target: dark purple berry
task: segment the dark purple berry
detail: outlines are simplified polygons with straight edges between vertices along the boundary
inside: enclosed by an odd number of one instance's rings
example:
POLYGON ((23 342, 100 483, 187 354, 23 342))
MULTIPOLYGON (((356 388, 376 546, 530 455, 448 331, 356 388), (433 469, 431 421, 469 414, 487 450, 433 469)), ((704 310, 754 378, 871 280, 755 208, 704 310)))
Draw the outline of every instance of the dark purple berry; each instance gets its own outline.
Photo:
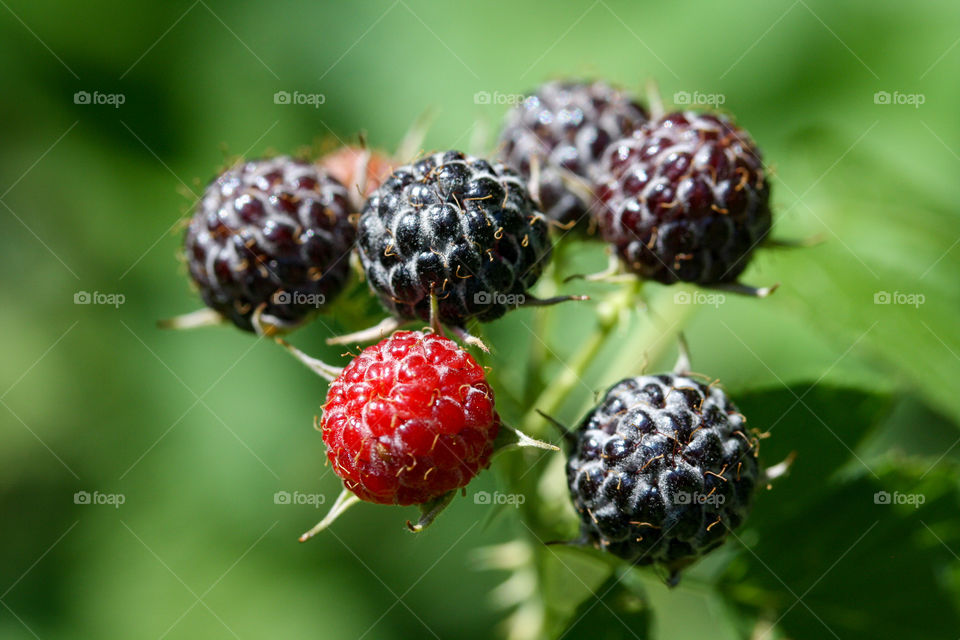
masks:
POLYGON ((674 113, 640 127, 633 135, 610 145, 601 163, 596 194, 601 205, 597 218, 604 238, 613 245, 626 265, 640 276, 668 284, 678 281, 711 284, 734 282, 747 265, 754 249, 764 240, 771 228, 770 192, 760 152, 748 134, 725 116, 690 112, 674 113))
POLYGON ((348 193, 344 186, 322 170, 306 162, 283 156, 244 162, 225 171, 208 186, 191 219, 185 238, 185 251, 190 274, 206 304, 244 330, 253 331, 254 314, 258 314, 263 324, 281 329, 293 328, 334 298, 345 287, 349 274, 349 256, 355 237, 355 229, 349 218, 348 193))
POLYGON ((502 159, 529 180, 534 156, 540 160, 540 178, 538 188, 541 204, 547 217, 560 223, 587 220, 590 203, 568 189, 561 177, 561 170, 566 170, 575 177, 582 179, 587 189, 592 181, 595 166, 608 145, 628 135, 649 119, 646 110, 628 95, 602 82, 577 82, 563 81, 544 84, 508 113, 500 139, 502 159))

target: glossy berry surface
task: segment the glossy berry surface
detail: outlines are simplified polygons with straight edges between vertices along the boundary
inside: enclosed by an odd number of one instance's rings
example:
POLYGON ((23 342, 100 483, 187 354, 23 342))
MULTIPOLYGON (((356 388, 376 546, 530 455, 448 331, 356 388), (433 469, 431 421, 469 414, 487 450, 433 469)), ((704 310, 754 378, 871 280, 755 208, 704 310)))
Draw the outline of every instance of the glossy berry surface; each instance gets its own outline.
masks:
POLYGON ((668 284, 678 281, 711 284, 734 282, 747 265, 755 248, 765 239, 771 227, 770 192, 760 152, 747 133, 723 115, 703 114, 690 111, 670 114, 639 129, 631 136, 610 146, 603 158, 597 196, 601 204, 597 218, 604 238, 613 245, 626 266, 643 277, 668 284))
POLYGON ((460 327, 473 317, 486 322, 502 316, 509 308, 522 304, 528 289, 538 280, 552 252, 544 216, 535 208, 520 177, 512 169, 454 151, 432 155, 414 164, 397 169, 368 200, 359 221, 359 252, 368 282, 386 308, 401 319, 430 318, 430 293, 437 296, 440 321, 460 327))
POLYGON ((432 334, 405 331, 395 333, 378 344, 364 349, 330 386, 320 425, 329 460, 347 488, 363 500, 385 504, 420 504, 466 485, 489 461, 501 422, 494 408, 494 395, 482 369, 469 354, 449 339, 432 334))
POLYGON ((567 463, 567 479, 573 503, 580 516, 583 535, 587 542, 637 564, 659 564, 675 572, 722 543, 729 530, 737 528, 747 515, 758 477, 755 442, 746 431, 745 420, 721 389, 678 374, 627 378, 610 388, 601 403, 586 416, 575 434, 576 440, 567 463))
POLYGON ((253 315, 259 311, 264 322, 291 329, 332 300, 345 287, 349 274, 349 256, 355 237, 355 229, 349 219, 349 208, 346 188, 338 181, 310 164, 286 156, 244 162, 225 171, 207 187, 189 224, 185 238, 185 252, 190 275, 207 305, 244 330, 253 331, 253 315))
POLYGON ((531 179, 534 158, 539 159, 540 176, 537 187, 543 210, 547 217, 561 223, 587 221, 591 202, 585 201, 566 186, 561 176, 561 169, 580 179, 586 189, 590 188, 595 168, 605 150, 611 143, 629 135, 648 119, 647 111, 629 95, 602 82, 554 81, 543 85, 508 112, 500 139, 502 160, 518 170, 525 179, 531 179))

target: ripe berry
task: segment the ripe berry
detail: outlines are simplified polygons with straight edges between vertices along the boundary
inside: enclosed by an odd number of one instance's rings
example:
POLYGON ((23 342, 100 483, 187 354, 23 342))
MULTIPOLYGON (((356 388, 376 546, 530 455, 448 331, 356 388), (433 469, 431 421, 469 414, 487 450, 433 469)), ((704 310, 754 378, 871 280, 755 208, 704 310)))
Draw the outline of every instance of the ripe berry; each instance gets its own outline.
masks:
POLYGON ((242 329, 252 331, 255 313, 264 324, 286 329, 295 327, 341 291, 349 276, 349 254, 356 234, 350 219, 346 187, 325 172, 305 162, 282 156, 245 162, 226 170, 208 186, 190 222, 185 238, 185 251, 190 274, 207 305, 242 329))
POLYGON ((586 187, 591 183, 595 166, 606 148, 613 142, 627 136, 648 119, 647 110, 628 95, 602 82, 576 82, 564 81, 545 84, 508 113, 500 139, 503 161, 517 169, 525 179, 530 179, 534 156, 539 159, 540 175, 537 187, 543 209, 548 218, 563 223, 586 220, 591 203, 569 189, 562 176, 562 169, 583 180, 586 187))
POLYGON ((636 564, 658 564, 675 573, 724 541, 727 532, 739 526, 747 514, 759 475, 754 446, 745 428, 745 419, 722 390, 679 374, 626 378, 609 389, 602 402, 587 415, 578 428, 567 466, 567 477, 572 500, 581 519, 583 535, 587 542, 636 564))
POLYGON ((398 168, 369 199, 359 220, 359 254, 369 283, 388 310, 401 319, 430 319, 430 291, 438 297, 439 320, 461 328, 471 317, 486 321, 501 317, 509 307, 523 303, 526 292, 540 276, 552 251, 545 219, 532 202, 519 176, 512 169, 454 151, 432 155, 414 164, 398 168))
POLYGON ((347 488, 363 500, 382 504, 417 505, 465 486, 480 470, 487 467, 501 422, 494 406, 494 393, 485 380, 484 371, 467 352, 450 340, 435 334, 401 331, 362 351, 330 386, 320 425, 329 460, 347 488))
POLYGON ((611 145, 602 159, 597 197, 603 206, 597 217, 604 238, 612 243, 627 266, 643 277, 668 284, 679 280, 704 284, 733 283, 746 266, 755 247, 765 238, 771 227, 768 185, 759 150, 747 134, 725 116, 688 111, 671 114, 641 127, 630 137, 611 145))

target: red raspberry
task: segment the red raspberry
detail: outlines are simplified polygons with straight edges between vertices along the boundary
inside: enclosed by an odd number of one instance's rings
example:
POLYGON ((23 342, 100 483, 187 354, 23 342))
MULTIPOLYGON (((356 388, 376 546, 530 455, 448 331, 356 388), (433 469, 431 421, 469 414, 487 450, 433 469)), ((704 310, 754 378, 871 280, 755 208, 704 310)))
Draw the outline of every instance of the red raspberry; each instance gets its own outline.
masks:
POLYGON ((466 485, 489 461, 501 421, 494 407, 494 395, 482 369, 470 355, 450 339, 435 335, 403 330, 362 351, 330 385, 321 425, 328 458, 348 489, 364 500, 376 503, 406 505, 423 503, 466 485))
POLYGON ((349 188, 352 197, 356 196, 363 200, 369 197, 391 174, 395 164, 387 155, 381 152, 357 146, 344 146, 318 160, 318 165, 329 172, 336 179, 349 188))

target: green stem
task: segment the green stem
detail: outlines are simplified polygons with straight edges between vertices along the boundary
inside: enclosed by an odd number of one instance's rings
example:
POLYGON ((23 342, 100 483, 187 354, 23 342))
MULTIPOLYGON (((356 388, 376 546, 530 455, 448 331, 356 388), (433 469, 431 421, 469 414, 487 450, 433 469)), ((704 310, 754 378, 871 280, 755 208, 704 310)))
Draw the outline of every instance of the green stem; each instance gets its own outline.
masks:
POLYGON ((620 323, 626 311, 634 305, 642 283, 636 281, 601 303, 597 310, 598 324, 597 328, 582 345, 580 350, 555 380, 545 388, 533 404, 524 421, 523 431, 534 434, 541 430, 543 420, 533 409, 537 409, 549 415, 555 414, 581 380, 587 369, 602 349, 607 340, 620 323))
MULTIPOLYGON (((548 357, 548 351, 545 343, 536 336, 547 336, 552 315, 550 308, 540 308, 535 311, 533 321, 535 334, 531 340, 529 360, 527 369, 528 377, 523 399, 528 407, 542 393, 546 385, 544 377, 544 367, 548 357)), ((561 245, 554 248, 554 254, 550 267, 549 277, 543 279, 539 292, 542 298, 548 298, 558 295, 563 282, 564 267, 566 260, 565 245, 561 245)))

